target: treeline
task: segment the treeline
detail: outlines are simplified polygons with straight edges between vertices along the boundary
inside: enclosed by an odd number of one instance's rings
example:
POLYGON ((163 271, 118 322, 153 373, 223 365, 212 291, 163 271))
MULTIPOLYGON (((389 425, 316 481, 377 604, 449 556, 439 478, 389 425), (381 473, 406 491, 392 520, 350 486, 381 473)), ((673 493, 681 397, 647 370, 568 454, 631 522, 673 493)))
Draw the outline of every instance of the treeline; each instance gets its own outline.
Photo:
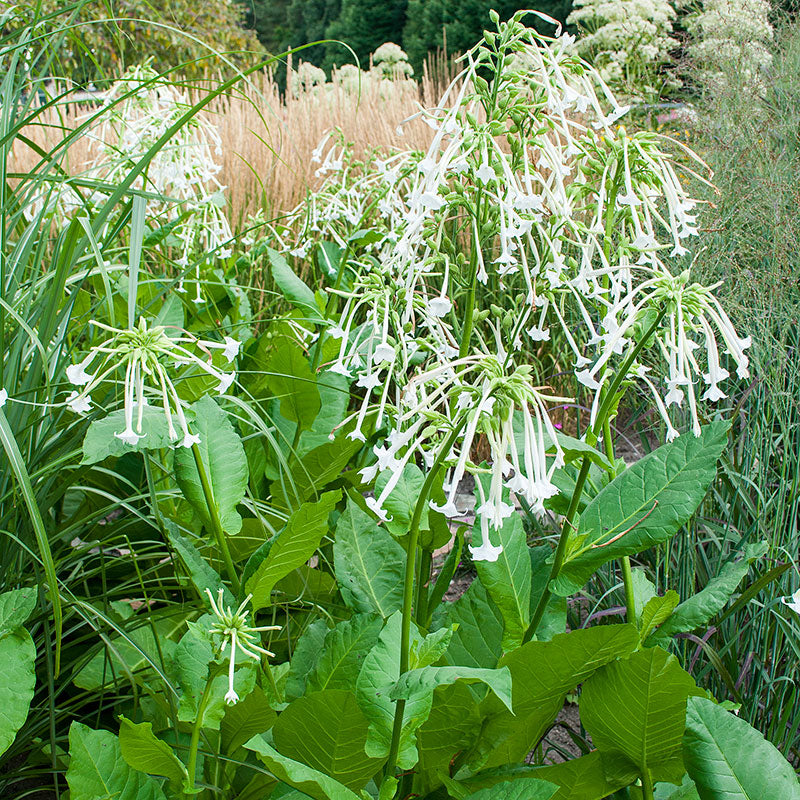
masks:
MULTIPOLYGON (((489 11, 494 8, 503 19, 524 8, 533 8, 563 22, 571 9, 571 0, 536 0, 525 2, 508 0, 239 0, 244 4, 246 24, 254 30, 262 44, 270 53, 279 53, 314 42, 325 42, 305 49, 298 57, 330 71, 333 67, 358 61, 364 68, 371 53, 382 44, 390 41, 402 46, 418 75, 427 53, 445 47, 449 53, 463 52, 475 44, 489 24, 489 11)), ((543 32, 552 33, 552 26, 542 25, 543 32)))

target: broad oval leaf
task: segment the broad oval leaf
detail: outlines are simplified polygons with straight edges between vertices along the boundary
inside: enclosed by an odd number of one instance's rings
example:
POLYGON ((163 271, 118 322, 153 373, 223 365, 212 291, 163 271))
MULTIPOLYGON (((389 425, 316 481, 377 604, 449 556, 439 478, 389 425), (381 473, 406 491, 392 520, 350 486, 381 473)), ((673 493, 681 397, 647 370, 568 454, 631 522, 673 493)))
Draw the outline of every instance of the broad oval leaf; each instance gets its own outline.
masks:
POLYGON ((683 670, 675 657, 660 648, 649 648, 632 654, 628 658, 610 663, 595 672, 583 685, 580 702, 581 720, 607 763, 606 776, 630 772, 630 765, 634 766, 640 776, 649 773, 653 781, 680 782, 685 771, 681 751, 681 742, 685 726, 686 702, 688 697, 699 692, 692 678, 683 670))
POLYGON ((121 715, 119 741, 122 757, 129 766, 144 773, 168 778, 175 789, 179 790, 187 774, 185 767, 166 743, 156 737, 149 722, 135 723, 121 715))
POLYGON ((309 694, 294 701, 280 714, 273 728, 273 742, 280 753, 326 774, 354 791, 362 789, 379 770, 385 759, 372 758, 364 752, 368 733, 368 721, 360 709, 353 692, 342 689, 328 689, 309 694))
POLYGON ((322 539, 328 531, 328 517, 335 507, 341 496, 341 490, 324 493, 317 502, 302 504, 289 518, 284 528, 271 543, 267 556, 256 569, 246 584, 247 592, 253 595, 252 603, 255 610, 269 605, 271 592, 276 583, 291 572, 309 560, 319 546, 322 539))
POLYGON ((0 634, 13 631, 22 626, 27 620, 35 608, 38 590, 36 586, 32 586, 0 594, 0 634))
POLYGON ((166 800, 159 783, 154 779, 130 767, 123 758, 118 738, 112 733, 102 730, 93 730, 78 722, 72 722, 69 733, 70 761, 66 776, 72 800, 106 800, 110 798, 117 800, 166 800))
POLYGON ((20 627, 0 638, 0 700, 0 754, 4 753, 12 743, 18 731, 25 722, 34 693, 35 681, 34 667, 36 656, 36 649, 32 638, 25 628, 20 627))
POLYGON ((566 596, 579 590, 602 564, 621 557, 638 553, 667 540, 689 519, 699 505, 716 473, 716 463, 726 443, 728 423, 716 422, 703 428, 699 438, 687 434, 647 455, 617 477, 591 501, 581 515, 577 533, 568 546, 567 554, 559 574, 552 583, 552 590, 566 596))
POLYGON ((692 696, 688 702, 685 733, 683 743, 684 758, 688 773, 695 783, 701 800, 790 800, 800 800, 800 785, 793 769, 776 748, 746 722, 707 699, 692 696))
POLYGON ((390 535, 352 501, 348 501, 347 508, 337 522, 334 546, 334 558, 335 572, 343 598, 348 606, 356 612, 376 612, 385 618, 401 608, 405 558, 405 551, 390 535))
MULTIPOLYGON (((242 520, 236 509, 246 493, 249 471, 243 445, 226 414, 214 400, 205 396, 190 406, 195 413, 194 431, 200 438, 198 448, 210 487, 212 498, 224 531, 235 535, 241 529, 242 520)), ((176 481, 184 495, 210 531, 212 523, 192 449, 180 447, 176 450, 174 460, 176 481)))
POLYGON ((280 336, 277 340, 264 366, 267 372, 266 382, 269 389, 279 401, 280 413, 285 419, 295 423, 303 430, 310 430, 321 408, 321 399, 315 375, 303 350, 296 341, 285 336, 280 336))

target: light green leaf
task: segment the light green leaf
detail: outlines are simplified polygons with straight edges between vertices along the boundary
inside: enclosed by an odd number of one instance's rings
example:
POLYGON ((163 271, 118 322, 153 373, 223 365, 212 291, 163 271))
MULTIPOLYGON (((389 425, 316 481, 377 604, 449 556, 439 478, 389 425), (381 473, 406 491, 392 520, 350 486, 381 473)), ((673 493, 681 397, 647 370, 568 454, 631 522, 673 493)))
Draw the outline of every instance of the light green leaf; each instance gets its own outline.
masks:
POLYGON ((341 490, 324 493, 317 502, 305 503, 292 513, 283 529, 272 543, 267 556, 260 564, 246 584, 247 592, 253 595, 252 603, 255 610, 268 606, 271 600, 271 591, 278 581, 309 560, 319 546, 322 539, 328 531, 328 517, 341 497, 341 490))
POLYGON ((433 630, 417 645, 412 645, 409 657, 409 669, 415 669, 430 666, 442 658, 449 646, 454 632, 454 626, 433 630))
MULTIPOLYGON (((519 646, 530 622, 531 588, 531 561, 521 516, 513 513, 503 524, 499 531, 491 530, 491 535, 503 548, 496 562, 476 561, 475 566, 478 576, 488 595, 500 611, 503 619, 502 649, 507 651, 519 646)), ((480 534, 480 524, 477 520, 473 532, 473 542, 480 534)))
POLYGON ((379 526, 350 499, 345 511, 337 522, 334 546, 334 558, 335 572, 345 603, 356 612, 377 612, 385 619, 401 607, 404 575, 405 552, 386 530, 379 526))
POLYGON ((316 800, 362 800, 359 796, 345 786, 329 776, 304 764, 284 756, 267 743, 263 736, 256 736, 247 742, 246 748, 255 752, 271 773, 284 782, 316 800))
POLYGON ((581 720, 607 764, 606 774, 610 777, 618 771, 629 772, 632 764, 640 776, 648 773, 654 781, 680 782, 685 771, 681 751, 681 742, 685 725, 686 701, 689 696, 699 692, 693 680, 680 666, 676 658, 658 647, 638 651, 626 659, 606 664, 583 683, 580 701, 581 720))
MULTIPOLYGON (((234 430, 227 415, 214 400, 205 395, 190 407, 196 413, 192 431, 200 437, 199 451, 210 486, 212 497, 224 531, 235 535, 241 529, 242 521, 236 509, 245 494, 248 481, 248 466, 242 442, 234 430)), ((203 521, 207 530, 211 530, 211 522, 192 448, 178 448, 175 452, 174 460, 176 480, 183 494, 203 521)))
POLYGON ((639 620, 641 641, 645 641, 650 634, 669 617, 679 602, 679 595, 673 590, 668 590, 664 596, 655 596, 650 599, 642 610, 639 620))
MULTIPOLYGON (((375 758, 384 758, 388 756, 391 743, 395 704, 388 695, 399 678, 399 660, 402 618, 401 612, 397 611, 387 620, 376 644, 365 658, 356 683, 356 697, 363 712, 370 724, 369 732, 365 749, 367 754, 375 758)), ((402 730, 397 764, 402 769, 410 769, 416 763, 417 755, 412 733, 402 730)), ((411 624, 410 645, 418 647, 422 639, 416 627, 411 624)), ((407 705, 404 716, 404 729, 414 710, 407 705)))
POLYGON ((38 589, 35 585, 21 589, 9 591, 0 594, 0 635, 13 631, 23 625, 33 612, 36 605, 38 589))
POLYGON ((558 789, 555 785, 543 780, 529 777, 497 783, 490 788, 482 789, 469 795, 465 800, 550 800, 558 789))
POLYGON ((487 668, 495 668, 502 653, 501 643, 503 630, 501 613, 487 596, 486 589, 476 579, 456 602, 445 604, 441 615, 435 618, 437 624, 449 626, 458 624, 444 657, 448 664, 487 668))
POLYGON ((187 774, 185 767, 166 743, 153 734, 151 722, 136 724, 121 715, 119 741, 122 757, 129 766, 144 773, 168 778, 176 791, 180 789, 187 774))
POLYGON ((596 749, 586 755, 557 764, 536 768, 531 771, 531 775, 554 783, 559 788, 551 800, 603 800, 628 783, 625 779, 610 782, 605 775, 601 754, 596 749))
POLYGON ((468 686, 463 683, 457 682, 439 687, 433 693, 433 702, 429 715, 416 732, 419 760, 416 770, 418 777, 417 791, 423 796, 442 782, 436 775, 439 770, 447 770, 454 756, 459 752, 471 746, 477 737, 480 729, 480 717, 477 704, 468 686))
POLYGON ((687 771, 695 783, 701 800, 798 800, 800 796, 800 785, 793 769, 776 748, 746 722, 707 699, 692 697, 688 702, 683 749, 687 771))
POLYGON ((303 763, 333 778, 353 791, 361 790, 381 767, 383 760, 369 757, 364 750, 368 733, 368 722, 358 705, 353 692, 342 689, 328 689, 309 694, 294 701, 280 714, 273 728, 274 745, 282 755, 303 763))
MULTIPOLYGON (((18 731, 26 720, 34 693, 36 648, 32 638, 25 628, 19 627, 0 638, 0 717, 0 754, 4 753, 13 742, 18 731)), ((18 614, 11 614, 17 618, 25 614, 26 600, 19 599, 18 614)), ((3 610, 10 614, 10 602, 3 610)))
POLYGON ((233 705, 227 707, 221 722, 220 729, 223 750, 226 754, 231 755, 246 742, 255 735, 267 732, 273 725, 277 718, 276 714, 261 688, 257 687, 242 700, 233 705))
POLYGON ((311 321, 321 321, 320 313, 316 303, 313 291, 296 275, 282 255, 271 248, 267 248, 267 252, 270 263, 273 280, 287 300, 294 306, 306 315, 307 319, 311 321))
MULTIPOLYGON (((426 477, 416 464, 408 463, 404 468, 400 478, 395 487, 383 503, 383 508, 387 511, 390 518, 385 524, 386 529, 394 535, 399 537, 407 534, 410 528, 410 524, 419 495, 426 477)), ((391 476, 391 472, 387 470, 379 474, 376 480, 375 489, 376 496, 381 493, 391 476)), ((428 512, 427 502, 421 518, 420 525, 421 530, 429 529, 428 512)))
POLYGON ((667 540, 687 521, 697 508, 716 472, 716 463, 726 443, 728 423, 716 422, 703 428, 700 437, 686 435, 657 449, 620 474, 591 501, 581 515, 577 533, 571 541, 562 567, 552 586, 554 592, 566 596, 579 590, 602 564, 621 557, 638 553, 667 540))
POLYGON ((69 736, 70 761, 66 776, 71 800, 166 800, 160 784, 154 779, 130 767, 123 758, 118 738, 108 731, 93 730, 75 720, 70 727, 69 736))
POLYGON ((565 700, 566 695, 603 665, 631 652, 638 645, 638 632, 633 624, 597 626, 554 636, 550 641, 532 641, 503 656, 498 665, 508 667, 512 675, 514 716, 491 694, 481 704, 481 713, 487 717, 482 736, 471 762, 473 769, 492 767, 523 760, 554 721, 565 700))
MULTIPOLYGON (((544 591, 548 583, 551 570, 549 559, 552 554, 552 549, 546 544, 529 548, 531 567, 531 591, 530 616, 532 617, 544 591)), ((541 620, 537 627, 534 638, 539 641, 546 641, 566 631, 566 621, 567 599, 552 593, 549 598, 541 620)))
POLYGON ((306 691, 311 692, 327 689, 346 689, 354 686, 365 657, 376 643, 382 627, 382 618, 376 614, 356 614, 349 619, 338 623, 326 634, 322 651, 306 679, 306 691))
POLYGON ((700 800, 694 781, 687 775, 685 775, 682 784, 679 786, 663 782, 655 784, 654 789, 654 800, 700 800))
POLYGON ((708 623, 713 616, 721 611, 747 573, 750 565, 753 561, 763 556, 767 549, 766 542, 757 542, 746 547, 744 557, 736 562, 729 562, 723 566, 719 574, 708 582, 703 589, 679 604, 654 635, 649 643, 662 642, 677 633, 690 631, 708 623))
POLYGON ((82 464, 94 464, 108 457, 118 457, 130 452, 142 452, 147 450, 169 448, 175 443, 170 439, 167 422, 163 408, 154 406, 148 406, 143 409, 142 426, 142 437, 134 444, 127 444, 114 434, 125 430, 125 409, 111 412, 105 416, 90 423, 83 441, 82 449, 83 453, 82 464))
POLYGON ((634 607, 636 620, 641 620, 643 610, 649 601, 657 595, 655 584, 647 578, 645 568, 634 568, 631 572, 633 593, 634 595, 634 607))
POLYGON ((285 336, 280 336, 277 340, 265 364, 265 381, 270 390, 279 401, 281 414, 285 419, 295 423, 303 430, 310 430, 321 408, 321 399, 315 375, 302 348, 296 341, 285 336))

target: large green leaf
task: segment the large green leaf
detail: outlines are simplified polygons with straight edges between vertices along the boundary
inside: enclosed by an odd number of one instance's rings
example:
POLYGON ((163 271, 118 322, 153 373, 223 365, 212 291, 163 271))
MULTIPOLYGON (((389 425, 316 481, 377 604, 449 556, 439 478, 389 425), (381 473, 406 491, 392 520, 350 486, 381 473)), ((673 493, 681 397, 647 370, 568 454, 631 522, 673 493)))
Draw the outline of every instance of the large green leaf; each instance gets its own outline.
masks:
MULTIPOLYGON (((500 611, 503 619, 502 649, 509 651, 520 645, 530 622, 531 590, 531 561, 521 516, 513 513, 503 524, 499 531, 492 531, 492 535, 503 548, 496 562, 476 561, 475 566, 478 576, 488 595, 500 611)), ((476 521, 473 531, 473 542, 480 534, 480 522, 476 521)))
POLYGON ((14 631, 25 623, 33 611, 36 605, 38 590, 36 586, 32 586, 21 589, 9 591, 0 594, 0 636, 6 633, 14 631))
POLYGON ((182 535, 177 525, 169 520, 165 519, 164 524, 168 540, 179 556, 185 567, 194 586, 204 603, 208 605, 205 593, 207 589, 211 591, 216 601, 219 588, 223 590, 223 600, 226 605, 236 605, 233 596, 224 584, 219 575, 200 554, 194 544, 186 537, 182 535))
POLYGON ((365 657, 376 643, 382 627, 382 618, 376 614, 356 614, 350 619, 340 622, 325 636, 323 648, 306 679, 306 690, 309 692, 327 689, 345 689, 354 686, 365 657))
POLYGON ((652 637, 650 643, 662 643, 675 634, 692 630, 705 624, 724 607, 739 584, 747 574, 750 564, 766 552, 768 546, 764 541, 747 545, 743 558, 736 562, 729 562, 723 566, 719 574, 708 582, 704 588, 678 605, 652 637))
MULTIPOLYGON (((212 499, 224 531, 235 535, 241 529, 242 519, 235 509, 245 495, 248 481, 248 466, 242 442, 234 430, 227 415, 212 398, 205 396, 190 406, 195 413, 194 432, 201 438, 198 447, 211 492, 212 499)), ((203 521, 207 529, 211 531, 211 519, 197 468, 191 448, 177 448, 174 459, 176 480, 184 495, 203 521)))
POLYGON ((268 700, 261 688, 257 687, 240 702, 226 708, 220 727, 220 731, 223 750, 226 754, 231 755, 246 742, 255 735, 267 732, 273 725, 277 718, 276 712, 272 709, 268 700))
POLYGON ((685 723, 687 697, 699 692, 693 680, 680 666, 676 658, 660 648, 650 648, 636 652, 625 659, 610 663, 598 670, 584 682, 580 700, 581 720, 607 764, 606 775, 629 774, 631 764, 639 775, 649 774, 652 780, 679 783, 684 773, 681 744, 685 723))
POLYGON ((416 732, 419 761, 416 769, 418 777, 417 791, 423 796, 442 781, 436 775, 441 770, 447 771, 454 755, 472 745, 478 735, 481 722, 477 704, 468 686, 463 683, 457 682, 439 687, 434 692, 432 705, 429 715, 416 732))
POLYGON ((643 551, 670 538, 695 512, 716 472, 716 463, 726 443, 728 423, 716 422, 703 428, 700 437, 685 435, 647 455, 617 477, 591 501, 581 515, 577 533, 570 541, 563 565, 552 586, 557 594, 568 595, 579 590, 588 580, 596 569, 606 562, 643 551))
POLYGON ((638 643, 638 633, 634 624, 600 626, 577 630, 555 636, 549 641, 532 641, 503 656, 498 666, 507 666, 512 674, 514 716, 491 694, 481 704, 481 713, 487 717, 478 747, 470 760, 474 769, 522 761, 552 724, 563 705, 566 695, 601 666, 633 651, 638 643))
POLYGON ((530 777, 525 777, 510 781, 500 782, 489 788, 479 790, 467 796, 464 800, 550 800, 557 790, 556 786, 546 781, 530 777))
POLYGON ((359 796, 333 778, 300 762, 296 761, 281 754, 260 735, 254 737, 246 743, 245 747, 255 752, 271 773, 285 783, 297 789, 315 800, 362 800, 359 796))
MULTIPOLYGON (((400 478, 391 492, 383 502, 383 507, 388 513, 389 519, 385 524, 386 528, 395 536, 402 536, 408 533, 415 506, 425 479, 422 471, 415 463, 407 463, 404 468, 400 478)), ((379 495, 393 474, 387 470, 379 474, 375 486, 375 494, 379 495)), ((421 530, 429 529, 428 514, 428 505, 426 502, 420 523, 421 530)))
MULTIPOLYGON (((34 692, 36 648, 31 636, 25 628, 19 627, 0 638, 0 724, 0 754, 4 753, 14 740, 15 736, 26 720, 34 692)), ((24 609, 17 617, 22 616, 24 609)))
POLYGON ((362 789, 381 767, 383 760, 369 757, 365 751, 369 723, 360 709, 353 692, 342 689, 328 689, 309 694, 294 701, 280 714, 273 728, 273 742, 280 753, 328 775, 354 791, 362 789))
POLYGON ((406 553, 385 529, 381 527, 352 501, 348 501, 347 508, 337 522, 334 546, 334 556, 335 572, 343 598, 348 606, 358 612, 377 612, 385 619, 401 607, 406 553))
POLYGON ((442 625, 458 625, 452 637, 444 657, 448 664, 487 668, 495 668, 502 653, 502 643, 503 624, 500 612, 487 596, 486 590, 480 581, 475 580, 456 602, 445 604, 441 613, 434 618, 442 625))
POLYGON ((746 722, 707 699, 692 697, 688 701, 683 749, 687 771, 695 783, 701 800, 786 800, 798 800, 800 796, 800 785, 793 769, 776 748, 746 722))
POLYGON ((530 774, 553 783, 559 788, 551 800, 602 800, 627 783, 626 779, 609 781, 604 770, 601 754, 595 750, 586 755, 557 764, 536 768, 530 774))
POLYGON ((123 758, 118 738, 108 731, 93 730, 75 720, 70 727, 69 737, 70 760, 66 776, 71 800, 147 800, 166 800, 159 783, 154 779, 130 767, 123 758))
MULTIPOLYGON (((550 557, 553 551, 547 544, 529 548, 531 567, 531 600, 530 607, 532 616, 548 584, 551 570, 550 557)), ((540 641, 550 640, 553 636, 566 632, 567 599, 556 594, 551 594, 546 605, 544 612, 535 632, 535 638, 540 641)))
POLYGON ((305 692, 307 679, 318 659, 328 633, 327 622, 323 619, 317 619, 306 627, 296 644, 292 655, 286 683, 285 699, 290 700, 301 696, 305 692))
MULTIPOLYGON (((356 696, 360 706, 370 724, 369 732, 365 748, 368 755, 377 758, 385 758, 389 753, 396 704, 390 699, 390 692, 399 678, 399 663, 402 617, 401 612, 397 611, 387 620, 376 644, 365 658, 356 683, 356 696)), ((412 731, 405 729, 406 721, 411 718, 414 709, 407 707, 404 713, 404 725, 401 734, 397 764, 402 769, 410 769, 417 762, 417 754, 412 731)), ((410 646, 418 648, 423 639, 415 626, 411 625, 410 646)))
POLYGON ((163 407, 148 406, 143 409, 142 422, 142 437, 134 444, 128 444, 114 434, 125 430, 125 410, 121 409, 110 413, 90 423, 83 441, 82 450, 82 464, 94 464, 108 457, 118 457, 130 452, 137 452, 154 449, 163 449, 171 447, 175 443, 170 439, 168 426, 163 407))
POLYGON ((187 773, 186 769, 167 744, 156 737, 149 722, 135 723, 121 715, 120 722, 119 744, 122 757, 129 766, 141 772, 153 775, 167 777, 176 791, 180 790, 187 773))
POLYGON ((320 311, 316 303, 313 291, 296 275, 282 255, 271 248, 267 248, 267 253, 269 260, 273 279, 285 298, 311 321, 321 321, 320 311))
POLYGON ((264 367, 267 373, 265 379, 270 391, 279 399, 281 415, 286 419, 297 424, 301 430, 307 430, 311 428, 321 408, 321 398, 314 373, 303 350, 296 341, 284 335, 277 339, 264 367))
POLYGON ((341 492, 337 490, 323 494, 316 502, 302 504, 289 518, 285 526, 273 542, 266 557, 257 568, 246 584, 247 592, 253 595, 252 603, 255 610, 270 605, 272 587, 282 578, 309 560, 319 546, 322 539, 328 531, 328 518, 341 496, 341 492))

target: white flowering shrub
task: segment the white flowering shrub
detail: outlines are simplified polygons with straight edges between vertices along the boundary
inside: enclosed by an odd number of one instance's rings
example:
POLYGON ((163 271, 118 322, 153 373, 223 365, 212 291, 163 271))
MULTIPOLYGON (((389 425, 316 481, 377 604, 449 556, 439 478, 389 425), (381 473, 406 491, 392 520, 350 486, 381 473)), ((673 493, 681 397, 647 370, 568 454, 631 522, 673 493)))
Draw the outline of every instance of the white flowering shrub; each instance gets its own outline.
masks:
MULTIPOLYGON (((151 194, 147 204, 147 216, 156 227, 169 226, 173 249, 178 251, 174 262, 182 271, 194 264, 195 302, 202 301, 201 265, 230 257, 233 235, 225 211, 224 188, 216 178, 221 168, 222 145, 216 127, 206 118, 194 115, 155 155, 133 186, 151 194)), ((108 110, 93 137, 96 155, 87 173, 112 184, 130 172, 144 155, 191 106, 188 98, 173 84, 160 79, 147 64, 132 68, 106 94, 104 102, 108 110)), ((178 291, 184 290, 182 272, 178 291)))
POLYGON ((771 65, 772 59, 769 46, 773 38, 773 27, 769 21, 770 7, 768 0, 705 0, 700 11, 688 17, 686 25, 693 38, 689 47, 689 54, 697 63, 707 82, 713 83, 724 79, 726 73, 734 70, 749 83, 755 86, 762 82, 764 73, 771 65))
POLYGON ((389 79, 408 78, 413 77, 413 69, 408 62, 408 56, 399 45, 388 42, 376 49, 372 56, 373 63, 382 76, 389 79))
POLYGON ((581 28, 581 34, 575 44, 576 51, 590 61, 607 83, 617 89, 635 96, 646 96, 657 92, 663 79, 659 74, 659 68, 668 62, 670 51, 678 45, 672 34, 676 12, 670 0, 575 0, 567 22, 581 28))

